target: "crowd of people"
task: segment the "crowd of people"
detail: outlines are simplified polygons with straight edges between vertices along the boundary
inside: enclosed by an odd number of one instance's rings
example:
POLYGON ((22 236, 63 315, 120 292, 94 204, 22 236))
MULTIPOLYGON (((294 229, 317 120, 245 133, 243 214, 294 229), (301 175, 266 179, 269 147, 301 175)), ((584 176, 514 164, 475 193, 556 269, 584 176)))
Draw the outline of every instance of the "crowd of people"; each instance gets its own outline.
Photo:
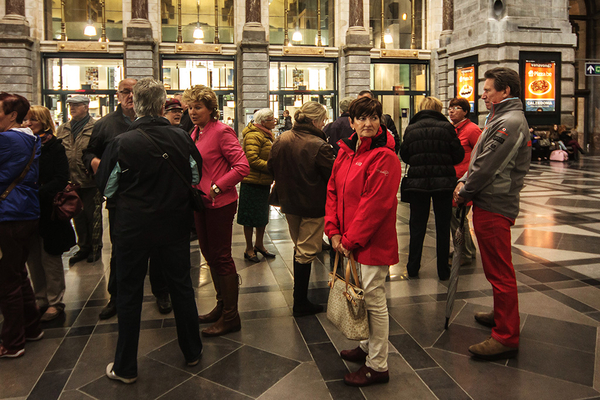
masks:
MULTIPOLYGON (((42 324, 63 314, 65 285, 62 255, 77 243, 78 249, 68 263, 95 262, 102 253, 102 204, 108 211, 111 246, 108 288, 110 299, 98 317, 104 320, 118 315, 118 340, 114 361, 105 368, 108 378, 131 384, 137 379, 137 354, 145 275, 149 272, 151 286, 160 313, 174 312, 179 345, 187 365, 195 366, 203 355, 199 324, 211 324, 201 332, 205 337, 225 335, 243 328, 237 308, 240 280, 232 254, 233 217, 243 228, 246 244, 243 256, 249 263, 276 257, 263 243, 271 204, 277 204, 285 215, 293 245, 293 316, 299 317, 323 312, 323 306, 309 300, 309 284, 313 262, 322 249, 324 232, 329 239, 333 252, 356 260, 369 318, 369 338, 354 349, 341 351, 341 358, 364 364, 356 371, 346 374, 343 381, 354 387, 389 382, 388 355, 389 322, 385 282, 390 266, 399 262, 396 226, 397 194, 402 180, 403 201, 410 203, 410 242, 407 269, 410 279, 418 279, 431 203, 435 214, 437 275, 441 281, 449 278, 450 231, 457 228, 456 208, 472 209, 474 229, 486 278, 493 284, 494 310, 475 315, 475 321, 492 328, 490 339, 469 348, 474 357, 490 360, 515 357, 519 343, 519 316, 515 275, 511 260, 510 229, 519 211, 519 195, 531 156, 530 132, 521 106, 519 74, 505 67, 486 71, 482 99, 490 112, 483 132, 469 119, 470 105, 464 98, 453 98, 448 105, 449 119, 442 114, 443 104, 433 96, 424 98, 401 139, 391 118, 370 90, 340 101, 341 116, 326 127, 327 111, 319 102, 306 102, 291 115, 284 113, 280 135, 274 136, 277 119, 271 108, 259 109, 244 129, 240 140, 230 123, 220 122, 217 97, 212 89, 199 84, 168 100, 162 83, 151 78, 122 80, 118 86, 118 109, 97 121, 90 117, 88 97, 76 95, 67 100, 71 119, 56 130, 49 110, 15 94, 0 93, 0 275, 0 309, 4 318, 1 335, 0 358, 17 358, 25 353, 25 342, 43 338, 42 324), (190 273, 190 231, 194 228, 217 295, 215 306, 208 314, 198 315, 190 273), (75 184, 84 209, 71 222, 54 218, 53 199, 70 182, 75 184), (408 168, 402 177, 400 158, 408 168)), ((467 228, 462 264, 469 264, 477 251, 467 228)), ((578 148, 565 137, 566 144, 578 148)))

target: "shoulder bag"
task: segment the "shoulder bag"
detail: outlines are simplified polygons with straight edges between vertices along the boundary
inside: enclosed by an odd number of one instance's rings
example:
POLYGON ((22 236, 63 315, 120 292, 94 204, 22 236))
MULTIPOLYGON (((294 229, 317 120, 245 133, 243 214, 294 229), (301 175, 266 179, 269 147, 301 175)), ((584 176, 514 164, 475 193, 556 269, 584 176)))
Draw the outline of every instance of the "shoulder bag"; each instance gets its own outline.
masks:
POLYGON ((369 338, 369 329, 366 305, 364 298, 364 291, 360 286, 354 258, 352 254, 346 263, 345 279, 336 274, 338 264, 339 264, 340 254, 336 251, 334 270, 330 274, 329 286, 330 290, 327 309, 327 317, 349 340, 363 340, 369 338), (353 276, 355 284, 350 283, 350 275, 353 276))
POLYGON ((401 198, 401 202, 408 203, 410 202, 410 193, 407 189, 406 179, 408 175, 408 171, 409 167, 406 163, 405 169, 405 173, 401 180, 400 192, 401 198))
POLYGON ((68 183, 64 189, 56 194, 53 200, 53 206, 52 219, 65 220, 69 220, 78 214, 83 210, 83 203, 76 191, 80 188, 80 184, 68 183))
POLYGON ((0 201, 2 201, 6 199, 8 195, 25 177, 29 171, 32 163, 33 163, 35 157, 36 151, 36 143, 34 143, 33 147, 33 151, 31 156, 27 164, 22 172, 7 188, 0 196, 0 201))
POLYGON ((168 153, 164 152, 156 142, 155 140, 150 137, 147 133, 140 128, 138 128, 137 131, 141 132, 155 147, 162 154, 162 158, 166 160, 171 166, 177 174, 184 182, 188 186, 189 190, 191 204, 194 211, 199 212, 204 210, 204 204, 202 198, 203 192, 195 188, 190 184, 179 170, 170 159, 168 153))

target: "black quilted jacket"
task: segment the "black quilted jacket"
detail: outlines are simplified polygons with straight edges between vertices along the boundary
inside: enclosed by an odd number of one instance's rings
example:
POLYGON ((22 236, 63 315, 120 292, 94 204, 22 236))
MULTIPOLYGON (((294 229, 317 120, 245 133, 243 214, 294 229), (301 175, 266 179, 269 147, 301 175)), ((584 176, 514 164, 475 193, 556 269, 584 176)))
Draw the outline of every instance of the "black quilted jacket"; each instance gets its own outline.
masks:
POLYGON ((407 191, 433 192, 454 190, 457 182, 454 166, 462 161, 464 156, 464 150, 452 124, 441 113, 431 110, 423 110, 416 114, 406 128, 400 150, 400 154, 403 161, 410 166, 408 170, 408 175, 402 179, 408 180, 403 185, 407 191))

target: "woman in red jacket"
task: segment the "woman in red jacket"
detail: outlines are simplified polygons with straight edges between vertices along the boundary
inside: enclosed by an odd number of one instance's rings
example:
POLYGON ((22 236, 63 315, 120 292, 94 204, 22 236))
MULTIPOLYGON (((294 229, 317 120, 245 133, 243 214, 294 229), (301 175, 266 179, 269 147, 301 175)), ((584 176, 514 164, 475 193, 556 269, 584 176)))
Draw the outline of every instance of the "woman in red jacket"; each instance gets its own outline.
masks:
MULTIPOLYGON (((471 153, 477 142, 481 134, 480 128, 468 119, 470 108, 469 102, 463 98, 455 98, 450 101, 448 109, 450 119, 456 130, 457 135, 463 147, 465 153, 463 161, 455 166, 457 180, 460 179, 467 172, 470 161, 471 153)), ((461 265, 470 264, 476 253, 476 249, 470 233, 468 216, 472 203, 469 203, 466 207, 465 213, 464 248, 462 255, 461 265)), ((450 221, 451 231, 453 237, 460 223, 456 215, 457 207, 453 200, 452 216, 450 221)))
POLYGON ((366 363, 356 372, 347 374, 344 378, 345 383, 352 386, 366 386, 371 384, 389 382, 389 376, 387 363, 389 327, 388 312, 384 285, 389 266, 399 261, 396 227, 397 196, 401 175, 401 165, 394 151, 395 140, 390 133, 381 129, 380 122, 382 107, 379 101, 366 97, 355 100, 349 109, 351 125, 355 132, 351 137, 337 142, 340 147, 328 185, 325 222, 325 231, 331 241, 333 248, 348 257, 352 253, 357 261, 361 283, 364 290, 370 328, 369 339, 361 342, 359 348, 341 351, 341 357, 346 360, 366 363))

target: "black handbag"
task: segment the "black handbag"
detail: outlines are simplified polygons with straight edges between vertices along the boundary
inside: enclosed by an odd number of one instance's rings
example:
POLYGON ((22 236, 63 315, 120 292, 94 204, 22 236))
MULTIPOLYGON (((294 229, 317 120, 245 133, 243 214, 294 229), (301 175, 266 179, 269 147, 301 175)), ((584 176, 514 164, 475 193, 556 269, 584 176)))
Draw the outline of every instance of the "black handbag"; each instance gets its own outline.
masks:
POLYGON ((408 203, 410 203, 410 191, 407 191, 407 183, 406 185, 407 180, 406 180, 408 173, 408 166, 407 164, 405 173, 401 181, 400 192, 401 202, 408 203))
POLYGON ((177 174, 184 182, 188 186, 190 195, 190 199, 191 205, 193 210, 197 212, 203 211, 205 208, 202 198, 203 192, 196 188, 190 185, 190 184, 179 170, 170 159, 168 153, 164 152, 156 142, 155 140, 150 137, 147 133, 140 128, 136 129, 143 134, 156 148, 162 154, 162 158, 166 160, 171 166, 177 174))

